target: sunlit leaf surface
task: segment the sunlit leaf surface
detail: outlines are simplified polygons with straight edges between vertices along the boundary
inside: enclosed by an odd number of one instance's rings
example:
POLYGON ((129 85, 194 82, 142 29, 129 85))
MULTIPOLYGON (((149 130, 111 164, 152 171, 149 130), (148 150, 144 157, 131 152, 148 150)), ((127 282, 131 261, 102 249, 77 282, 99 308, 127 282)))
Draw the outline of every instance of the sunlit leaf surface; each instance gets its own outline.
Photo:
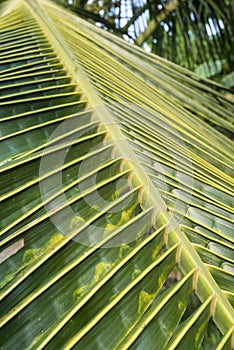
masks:
POLYGON ((1 149, 0 160, 1 240, 0 265, 1 277, 1 349, 86 349, 196 349, 209 347, 211 339, 216 349, 231 349, 233 327, 233 213, 232 142, 209 125, 205 121, 229 131, 233 128, 233 104, 220 93, 218 84, 200 82, 196 75, 142 51, 91 25, 49 1, 22 1, 4 1, 0 8, 0 89, 1 149))

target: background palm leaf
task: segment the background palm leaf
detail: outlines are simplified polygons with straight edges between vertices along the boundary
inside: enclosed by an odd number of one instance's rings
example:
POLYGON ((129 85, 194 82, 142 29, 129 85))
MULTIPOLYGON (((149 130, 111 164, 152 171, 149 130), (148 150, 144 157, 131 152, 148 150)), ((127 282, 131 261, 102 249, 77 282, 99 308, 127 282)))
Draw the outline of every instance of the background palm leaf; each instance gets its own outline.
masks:
POLYGON ((233 104, 219 92, 220 86, 213 83, 205 85, 194 74, 133 47, 107 33, 101 31, 51 2, 20 1, 17 5, 11 1, 3 3, 0 33, 1 39, 1 172, 1 300, 1 343, 3 349, 46 348, 112 349, 197 348, 209 346, 209 334, 212 329, 216 349, 231 349, 233 327, 233 243, 232 228, 233 214, 231 141, 204 123, 202 118, 228 131, 232 128, 233 104))
POLYGON ((203 76, 210 77, 223 82, 229 86, 233 86, 231 75, 228 80, 222 78, 233 71, 233 65, 234 59, 232 47, 233 47, 233 27, 234 9, 233 2, 229 0, 225 1, 215 0, 201 1, 193 0, 119 0, 104 1, 88 0, 54 0, 64 6, 69 7, 77 14, 120 36, 143 47, 148 51, 150 51, 190 69, 195 70, 203 76))

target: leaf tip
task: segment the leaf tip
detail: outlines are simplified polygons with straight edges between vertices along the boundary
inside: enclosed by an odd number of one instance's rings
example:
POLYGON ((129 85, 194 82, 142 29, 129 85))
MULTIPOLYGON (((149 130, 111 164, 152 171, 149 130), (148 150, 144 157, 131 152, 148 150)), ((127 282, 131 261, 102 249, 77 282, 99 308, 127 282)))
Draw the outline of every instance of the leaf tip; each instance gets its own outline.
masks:
POLYGON ((193 282, 193 289, 196 293, 198 285, 198 280, 200 272, 200 271, 197 267, 194 273, 193 282))
POLYGON ((210 308, 211 317, 214 318, 215 316, 216 307, 217 301, 217 296, 216 293, 213 297, 211 304, 211 310, 210 308))
POLYGON ((176 256, 176 261, 179 266, 180 264, 180 262, 181 254, 183 246, 182 242, 180 242, 177 249, 176 256))

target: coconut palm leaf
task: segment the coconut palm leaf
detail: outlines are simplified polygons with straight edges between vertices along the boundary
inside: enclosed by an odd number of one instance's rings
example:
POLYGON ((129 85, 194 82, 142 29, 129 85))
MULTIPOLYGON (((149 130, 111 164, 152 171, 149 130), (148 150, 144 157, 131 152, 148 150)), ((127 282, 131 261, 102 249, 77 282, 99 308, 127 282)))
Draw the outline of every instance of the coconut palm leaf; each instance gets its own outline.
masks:
POLYGON ((234 59, 232 47, 234 34, 233 29, 234 8, 233 1, 210 0, 206 1, 202 0, 118 0, 105 1, 87 0, 53 0, 66 7, 70 7, 74 12, 100 26, 126 38, 126 39, 139 45, 150 51, 190 69, 195 69, 200 73, 208 77, 216 75, 214 78, 220 81, 222 76, 232 72, 234 59))
POLYGON ((202 119, 228 131, 232 130, 233 104, 219 92, 222 86, 202 80, 192 73, 131 46, 111 35, 96 28, 50 1, 4 1, 1 6, 0 38, 1 146, 1 278, 1 345, 3 349, 130 349, 194 349, 210 347, 211 341, 215 349, 230 349, 233 341, 233 232, 233 192, 231 141, 206 123, 202 119))

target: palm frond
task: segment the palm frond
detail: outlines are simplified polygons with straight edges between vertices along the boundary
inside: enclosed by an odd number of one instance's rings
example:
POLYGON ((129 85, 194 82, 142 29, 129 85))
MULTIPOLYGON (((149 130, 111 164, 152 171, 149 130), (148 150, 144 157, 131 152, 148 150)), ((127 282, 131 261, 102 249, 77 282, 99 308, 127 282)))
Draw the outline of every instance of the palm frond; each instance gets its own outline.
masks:
POLYGON ((202 118, 229 131, 232 127, 233 104, 220 93, 216 82, 207 85, 194 74, 136 48, 82 20, 70 12, 47 0, 40 2, 22 0, 12 8, 12 2, 6 3, 0 25, 1 157, 1 276, 1 340, 3 349, 72 349, 156 349, 196 349, 209 345, 209 334, 212 327, 217 349, 228 349, 232 347, 233 319, 233 236, 232 232, 233 212, 233 192, 231 141, 205 123, 202 118))
POLYGON ((195 69, 202 65, 206 65, 206 76, 211 76, 213 71, 220 69, 219 74, 216 79, 233 71, 233 27, 234 9, 233 2, 229 0, 225 1, 215 1, 211 0, 207 1, 187 0, 180 1, 176 0, 158 0, 150 1, 140 0, 100 1, 84 0, 80 1, 54 0, 58 3, 70 8, 80 16, 94 23, 98 23, 101 27, 124 37, 131 42, 134 42, 139 45, 150 51, 190 69, 195 69))

